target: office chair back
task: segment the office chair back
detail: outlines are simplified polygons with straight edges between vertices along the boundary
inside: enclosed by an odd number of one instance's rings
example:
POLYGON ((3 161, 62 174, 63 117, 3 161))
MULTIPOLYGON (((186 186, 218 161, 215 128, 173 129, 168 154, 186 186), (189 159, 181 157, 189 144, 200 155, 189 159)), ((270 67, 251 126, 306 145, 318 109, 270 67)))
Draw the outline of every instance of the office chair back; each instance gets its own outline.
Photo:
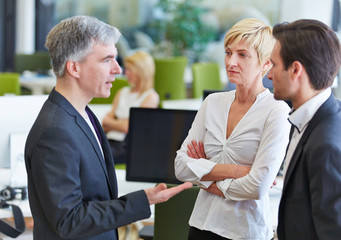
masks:
POLYGON ((193 81, 192 82, 192 92, 193 98, 201 98, 203 95, 203 90, 222 90, 223 88, 223 84, 221 83, 220 76, 220 68, 218 63, 193 63, 192 66, 193 81))
POLYGON ((6 94, 11 94, 20 95, 21 91, 20 90, 20 84, 19 80, 20 76, 18 73, 11 73, 7 72, 9 73, 0 73, 0 96, 2 96, 6 94))
POLYGON ((114 98, 118 91, 119 90, 123 87, 125 86, 129 86, 129 82, 124 78, 116 78, 111 89, 111 93, 109 97, 107 98, 93 98, 90 104, 112 104, 114 98))
MULTIPOLYGON (((192 187, 181 192, 170 199, 166 202, 155 205, 155 214, 154 231, 154 235, 153 240, 187 240, 188 238, 189 225, 188 222, 191 214, 200 188, 198 187, 192 187)), ((175 186, 168 183, 168 187, 175 186)))
POLYGON ((22 73, 26 70, 33 71, 38 73, 45 74, 47 75, 49 70, 52 68, 51 64, 51 60, 49 55, 48 52, 36 52, 32 54, 15 54, 14 59, 14 66, 15 72, 22 73))
POLYGON ((154 59, 155 63, 155 77, 154 88, 158 93, 160 97, 160 102, 164 100, 179 99, 186 99, 186 86, 184 80, 184 74, 186 66, 188 61, 187 57, 173 57, 175 58, 158 59, 154 59))

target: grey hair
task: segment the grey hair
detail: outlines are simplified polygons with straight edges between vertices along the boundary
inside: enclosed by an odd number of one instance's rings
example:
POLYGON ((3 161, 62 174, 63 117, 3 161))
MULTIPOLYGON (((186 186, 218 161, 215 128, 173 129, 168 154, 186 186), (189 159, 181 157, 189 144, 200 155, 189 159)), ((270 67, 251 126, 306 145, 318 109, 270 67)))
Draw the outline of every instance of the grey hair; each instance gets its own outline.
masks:
POLYGON ((118 29, 93 17, 87 16, 75 16, 64 20, 51 29, 47 36, 45 46, 48 50, 51 58, 54 73, 59 77, 63 77, 65 73, 65 66, 67 61, 71 61, 80 62, 86 59, 89 54, 90 54, 95 43, 100 43, 106 45, 116 44, 121 34, 118 29))

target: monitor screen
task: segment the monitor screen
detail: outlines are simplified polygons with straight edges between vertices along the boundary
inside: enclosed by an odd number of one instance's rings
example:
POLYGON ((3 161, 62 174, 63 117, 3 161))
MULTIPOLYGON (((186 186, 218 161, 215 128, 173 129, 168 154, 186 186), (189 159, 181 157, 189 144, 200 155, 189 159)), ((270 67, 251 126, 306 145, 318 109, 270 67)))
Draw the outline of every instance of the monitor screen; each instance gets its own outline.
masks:
POLYGON ((128 181, 151 182, 156 183, 162 182, 167 183, 181 183, 175 178, 174 167, 174 161, 177 151, 186 137, 191 126, 197 111, 193 110, 160 109, 140 108, 131 108, 130 112, 129 131, 127 141, 127 148, 128 152, 127 156, 126 179, 128 181))
POLYGON ((36 118, 42 106, 47 99, 47 95, 29 95, 25 96, 0 96, 0 107, 1 111, 0 124, 0 168, 10 168, 10 139, 12 134, 23 133, 28 133, 36 118))

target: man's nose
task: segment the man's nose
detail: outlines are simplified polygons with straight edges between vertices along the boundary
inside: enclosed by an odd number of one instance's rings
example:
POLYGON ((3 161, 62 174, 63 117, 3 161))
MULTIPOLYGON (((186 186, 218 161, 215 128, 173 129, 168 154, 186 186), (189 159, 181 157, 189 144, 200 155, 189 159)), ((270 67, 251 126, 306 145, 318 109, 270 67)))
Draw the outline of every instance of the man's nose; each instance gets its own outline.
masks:
POLYGON ((116 60, 114 60, 114 64, 112 70, 112 72, 113 70, 115 74, 121 74, 122 73, 122 69, 116 60))

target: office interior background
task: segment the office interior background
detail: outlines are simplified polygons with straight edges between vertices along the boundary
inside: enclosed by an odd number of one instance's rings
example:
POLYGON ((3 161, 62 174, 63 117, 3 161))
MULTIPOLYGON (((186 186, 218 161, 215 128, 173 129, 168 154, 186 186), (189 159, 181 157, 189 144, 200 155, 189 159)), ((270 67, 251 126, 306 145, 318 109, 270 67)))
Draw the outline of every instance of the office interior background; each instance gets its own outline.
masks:
MULTIPOLYGON (((44 45, 46 36, 50 29, 63 19, 77 15, 88 15, 96 17, 107 23, 115 26, 121 31, 123 35, 117 45, 118 51, 118 60, 122 63, 124 57, 138 50, 146 50, 156 58, 167 58, 177 56, 186 56, 188 60, 187 69, 195 62, 214 62, 219 64, 222 78, 227 78, 224 65, 224 56, 223 39, 225 34, 231 26, 239 20, 245 18, 257 18, 272 26, 285 21, 289 22, 303 18, 318 19, 330 26, 341 38, 341 17, 340 0, 99 0, 95 1, 90 0, 0 0, 0 72, 15 72, 15 54, 32 54, 38 52, 46 52, 44 45)), ((341 85, 339 81, 340 72, 332 88, 336 97, 341 98, 341 85)), ((126 187, 122 192, 133 190, 140 187, 136 182, 133 189, 122 176, 118 185, 126 187)), ((34 116, 25 115, 25 119, 17 119, 16 114, 12 114, 11 125, 21 121, 32 122, 34 116)), ((10 111, 24 111, 5 106, 1 111, 6 114, 10 111)), ((8 142, 8 138, 0 135, 0 156, 4 156, 1 152, 2 146, 8 146, 1 143, 2 140, 8 142)), ((0 134, 4 135, 6 131, 9 136, 9 126, 3 126, 0 134)), ((278 205, 280 191, 271 196, 278 205)), ((228 88, 228 79, 222 80, 224 88, 228 88)), ((3 170, 0 174, 0 183, 5 177, 3 170)), ((4 160, 0 158, 0 171, 4 164, 4 160)), ((38 112, 39 104, 35 107, 34 112, 38 112)), ((196 97, 188 93, 187 98, 196 97)), ((274 222, 276 222, 276 212, 274 212, 274 222)), ((29 216, 28 205, 26 207, 27 211, 29 216)), ((10 176, 7 170, 6 176, 10 176)))
MULTIPOLYGON (((0 0, 0 72, 14 71, 14 55, 18 53, 30 54, 39 51, 46 51, 44 44, 46 35, 51 28, 62 19, 76 15, 91 15, 119 28, 123 35, 118 46, 119 60, 136 50, 141 49, 148 51, 155 57, 168 57, 182 55, 189 57, 189 64, 201 61, 209 61, 218 62, 223 70, 224 66, 224 52, 222 43, 224 35, 231 26, 240 19, 250 17, 258 18, 271 25, 285 21, 289 22, 302 18, 311 18, 321 20, 333 28, 340 35, 340 0, 190 0, 186 1, 178 0, 62 0, 0 0)), ((341 96, 340 84, 336 84, 333 89, 336 96, 341 96)))

